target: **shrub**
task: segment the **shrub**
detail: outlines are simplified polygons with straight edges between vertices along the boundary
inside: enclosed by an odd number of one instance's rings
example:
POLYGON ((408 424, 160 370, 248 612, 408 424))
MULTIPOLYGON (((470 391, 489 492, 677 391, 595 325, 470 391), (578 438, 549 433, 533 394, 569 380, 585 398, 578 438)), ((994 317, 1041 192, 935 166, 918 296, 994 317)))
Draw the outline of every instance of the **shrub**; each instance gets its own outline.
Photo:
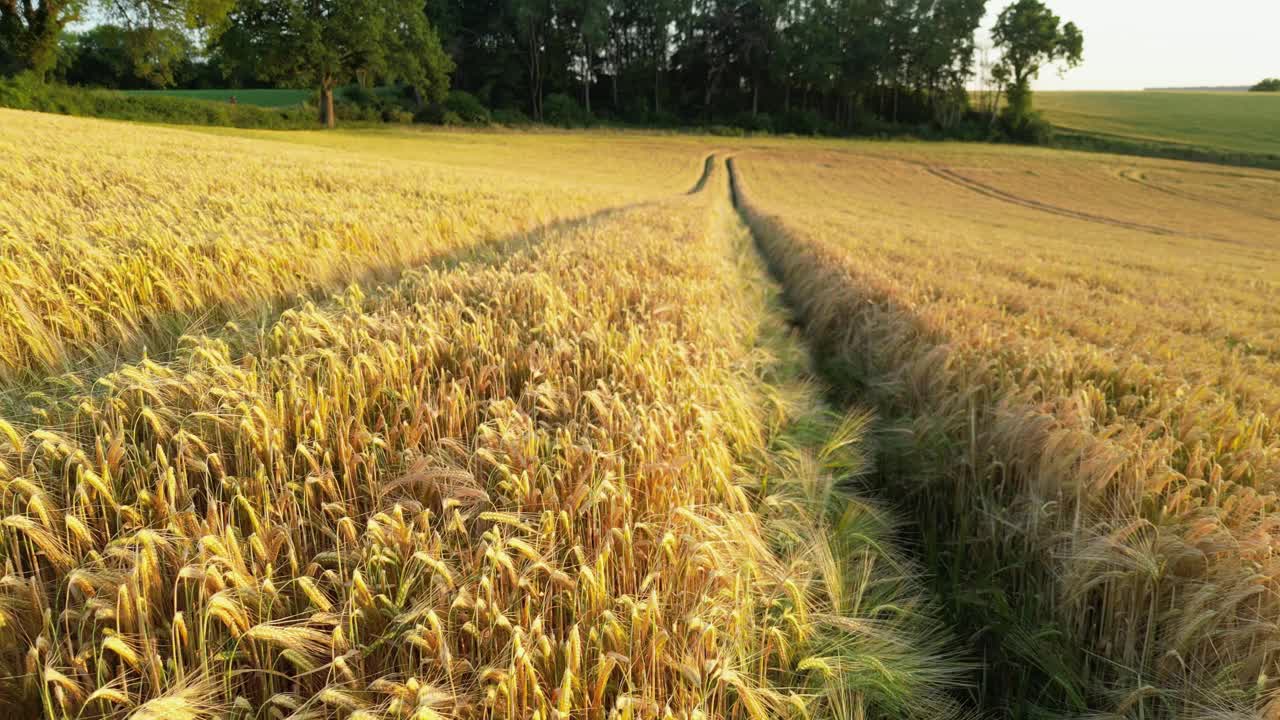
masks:
POLYGON ((649 105, 646 99, 640 96, 630 96, 623 101, 623 105, 621 109, 621 118, 627 123, 639 125, 651 123, 652 119, 650 112, 649 105))
POLYGON ((734 137, 743 137, 747 134, 743 128, 736 126, 718 124, 708 126, 706 129, 709 134, 717 136, 734 137))
POLYGON ((1000 126, 1002 131, 1007 137, 1015 142, 1038 145, 1046 145, 1053 141, 1053 127, 1039 112, 1029 112, 1021 113, 1015 112, 1010 108, 1000 115, 1000 126))
POLYGON ((459 90, 451 90, 443 104, 444 111, 453 113, 465 123, 472 124, 487 124, 490 120, 490 112, 475 96, 467 92, 459 90))
POLYGON ((29 76, 21 76, 0 82, 0 106, 16 109, 80 116, 158 123, 277 129, 312 127, 317 123, 314 112, 305 108, 274 109, 245 105, 233 105, 205 100, 159 95, 134 96, 111 90, 95 90, 43 83, 29 76))
POLYGON ((509 108, 503 108, 492 111, 492 120, 497 123, 508 126, 523 126, 531 124, 531 119, 519 109, 509 108))
POLYGON ((406 124, 412 123, 415 118, 414 113, 401 109, 387 108, 382 111, 382 121, 387 123, 406 124))
POLYGON ((335 101, 339 100, 351 105, 362 107, 373 107, 380 106, 381 102, 379 97, 373 90, 357 85, 352 85, 339 88, 335 91, 335 101))
POLYGON ((340 122, 381 122, 383 118, 383 108, 377 104, 367 105, 363 104, 342 102, 343 103, 335 103, 335 113, 340 122))
POLYGON ((791 110, 780 116, 775 124, 775 131, 785 133, 792 133, 800 135, 818 135, 824 132, 826 125, 825 121, 818 112, 806 109, 804 110, 791 110))
POLYGON ((445 111, 441 117, 440 124, 447 126, 461 126, 467 124, 460 115, 452 111, 445 111))
POLYGON ((569 128, 591 126, 593 118, 571 97, 561 93, 552 93, 545 98, 543 104, 543 120, 548 124, 569 128))
POLYGON ((766 113, 753 113, 745 111, 735 116, 731 124, 746 131, 755 133, 757 132, 772 133, 774 130, 774 124, 771 116, 766 113))
POLYGON ((648 113, 646 121, 650 126, 665 128, 677 128, 683 125, 682 119, 676 114, 670 111, 656 111, 648 113))

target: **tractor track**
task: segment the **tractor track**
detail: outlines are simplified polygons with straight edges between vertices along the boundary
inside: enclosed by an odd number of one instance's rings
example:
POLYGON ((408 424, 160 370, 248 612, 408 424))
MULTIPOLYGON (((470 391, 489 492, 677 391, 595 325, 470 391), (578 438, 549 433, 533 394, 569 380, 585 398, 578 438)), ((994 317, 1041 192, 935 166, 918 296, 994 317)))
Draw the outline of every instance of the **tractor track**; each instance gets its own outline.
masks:
POLYGON ((1028 209, 1065 218, 1165 237, 1178 237, 1202 239, 1239 246, 1241 241, 1217 235, 1184 232, 1165 227, 1125 220, 1055 205, 1015 194, 964 175, 950 167, 912 159, 875 154, 864 153, 863 156, 916 167, 945 182, 989 198, 1028 209))
POLYGON ((1146 178, 1142 171, 1136 168, 1127 168, 1119 171, 1118 176, 1124 180, 1161 193, 1181 199, 1189 200, 1272 221, 1280 221, 1280 216, 1275 215, 1261 211, 1238 207, 1230 203, 1201 196, 1161 185, 1146 178))

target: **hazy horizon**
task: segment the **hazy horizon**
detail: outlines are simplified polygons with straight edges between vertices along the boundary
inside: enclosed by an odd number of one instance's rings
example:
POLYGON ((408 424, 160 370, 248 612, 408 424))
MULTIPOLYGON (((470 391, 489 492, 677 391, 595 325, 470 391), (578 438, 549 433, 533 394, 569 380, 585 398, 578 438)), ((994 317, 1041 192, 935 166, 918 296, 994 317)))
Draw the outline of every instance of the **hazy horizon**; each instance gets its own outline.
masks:
MULTIPOLYGON (((1041 90, 1135 90, 1158 87, 1227 86, 1253 85, 1265 77, 1280 77, 1280 54, 1275 47, 1275 32, 1280 26, 1280 2, 1269 0, 1222 0, 1212 8, 1192 10, 1190 3, 1174 3, 1151 0, 1045 0, 1064 21, 1073 21, 1083 30, 1085 41, 1084 63, 1060 79, 1055 68, 1043 70, 1034 87, 1041 90)), ((991 0, 979 37, 980 43, 990 43, 988 32, 1000 11, 1014 0, 991 0)))

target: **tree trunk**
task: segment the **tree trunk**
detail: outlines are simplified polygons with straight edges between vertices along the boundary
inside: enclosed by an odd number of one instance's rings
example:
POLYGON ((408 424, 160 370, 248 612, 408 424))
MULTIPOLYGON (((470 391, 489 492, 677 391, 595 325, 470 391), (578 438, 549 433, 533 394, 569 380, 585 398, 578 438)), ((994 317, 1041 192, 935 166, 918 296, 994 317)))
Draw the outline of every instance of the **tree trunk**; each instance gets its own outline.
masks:
POLYGON ((334 87, 331 81, 327 80, 322 83, 321 94, 321 122, 328 128, 333 130, 336 126, 336 117, 334 107, 334 87))
POLYGON ((584 107, 587 114, 591 114, 591 99, 590 95, 592 75, 590 44, 584 43, 585 48, 584 63, 584 74, 583 89, 584 107))
POLYGON ((654 88, 653 86, 654 98, 654 109, 655 113, 661 112, 660 97, 661 66, 655 59, 654 88))
POLYGON ((531 98, 531 107, 534 118, 537 122, 542 122, 541 60, 540 36, 536 28, 531 27, 529 34, 529 74, 531 98))
POLYGON ((753 81, 752 112, 752 117, 754 118, 758 116, 759 99, 759 83, 758 79, 753 81))
POLYGON ((704 116, 709 118, 710 114, 714 80, 714 75, 712 71, 708 71, 707 77, 704 89, 704 116))
POLYGON ((791 107, 791 93, 792 87, 790 82, 788 82, 785 87, 784 100, 784 113, 790 113, 791 107))

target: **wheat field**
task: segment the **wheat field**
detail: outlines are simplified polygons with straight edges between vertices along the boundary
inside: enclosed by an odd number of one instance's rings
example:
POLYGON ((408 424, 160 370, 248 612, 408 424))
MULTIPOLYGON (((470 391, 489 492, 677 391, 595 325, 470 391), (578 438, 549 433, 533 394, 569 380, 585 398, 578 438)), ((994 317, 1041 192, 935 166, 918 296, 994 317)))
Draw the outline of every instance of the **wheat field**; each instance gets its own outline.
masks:
POLYGON ((1021 148, 613 133, 189 131, 0 111, 0 408, 0 704, 16 718, 705 720, 1074 717, 1131 719, 1280 717, 1280 526, 1275 521, 1280 452, 1280 246, 1279 173, 1021 148))
POLYGON ((960 711, 950 694, 964 671, 911 562, 894 544, 897 525, 881 505, 852 494, 847 483, 867 471, 868 412, 825 407, 730 199, 723 163, 675 143, 662 155, 643 147, 613 186, 572 181, 574 157, 510 186, 416 161, 325 156, 325 166, 306 148, 8 113, 8 152, 28 152, 5 181, 27 191, 0 214, 13 282, 6 285, 12 418, 0 421, 5 574, 0 581, 0 699, 21 716, 59 718, 716 718, 946 716, 960 711), (77 144, 20 141, 74 131, 77 144), (158 314, 173 314, 172 331, 147 325, 158 314))
POLYGON ((812 339, 835 373, 910 434, 908 470, 885 480, 909 501, 943 572, 954 573, 953 586, 998 588, 985 596, 961 591, 960 612, 980 619, 985 642, 1002 654, 1027 697, 1046 685, 1073 711, 1102 710, 1128 717, 1277 717, 1276 680, 1280 673, 1280 530, 1276 514, 1280 475, 1280 396, 1276 360, 1280 355, 1280 218, 1274 210, 1277 173, 1031 150, 863 145, 848 150, 754 151, 735 161, 743 204, 812 339))

